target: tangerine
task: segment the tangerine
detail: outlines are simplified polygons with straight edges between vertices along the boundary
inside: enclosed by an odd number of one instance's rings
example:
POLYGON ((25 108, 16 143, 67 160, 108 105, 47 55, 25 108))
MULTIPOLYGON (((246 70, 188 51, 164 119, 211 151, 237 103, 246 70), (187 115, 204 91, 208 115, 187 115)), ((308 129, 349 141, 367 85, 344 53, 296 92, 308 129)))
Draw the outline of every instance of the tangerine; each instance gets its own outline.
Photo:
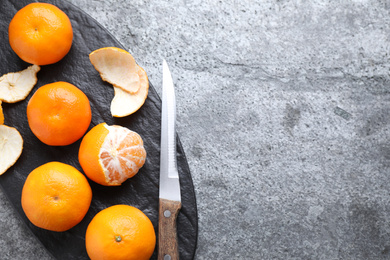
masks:
POLYGON ((55 63, 62 59, 69 51, 71 47, 73 39, 73 29, 69 18, 64 12, 54 5, 46 3, 31 3, 19 10, 12 19, 9 25, 8 31, 9 35, 9 43, 16 54, 24 61, 37 65, 46 65, 55 63))
POLYGON ((84 175, 71 165, 58 162, 49 162, 34 169, 28 176, 23 187, 21 201, 23 209, 28 219, 35 225, 44 229, 60 232, 68 230, 76 225, 82 220, 89 209, 92 197, 92 190, 87 180, 84 175))
POLYGON ((28 123, 32 131, 40 141, 48 145, 57 146, 62 146, 71 144, 81 138, 88 129, 92 116, 91 109, 88 97, 82 91, 72 84, 65 82, 55 82, 40 87, 34 94, 29 101, 27 107, 27 115, 28 123))
POLYGON ((139 134, 124 127, 116 125, 109 126, 105 122, 94 127, 83 137, 79 151, 79 162, 85 173, 90 179, 102 185, 109 186, 121 185, 126 180, 134 176, 145 163, 146 155, 146 151, 143 145, 143 140, 139 134))
POLYGON ((149 218, 140 210, 134 207, 126 205, 114 205, 99 212, 91 221, 87 229, 85 239, 87 253, 92 260, 106 259, 109 260, 147 260, 152 256, 156 242, 156 237, 153 225, 149 218))

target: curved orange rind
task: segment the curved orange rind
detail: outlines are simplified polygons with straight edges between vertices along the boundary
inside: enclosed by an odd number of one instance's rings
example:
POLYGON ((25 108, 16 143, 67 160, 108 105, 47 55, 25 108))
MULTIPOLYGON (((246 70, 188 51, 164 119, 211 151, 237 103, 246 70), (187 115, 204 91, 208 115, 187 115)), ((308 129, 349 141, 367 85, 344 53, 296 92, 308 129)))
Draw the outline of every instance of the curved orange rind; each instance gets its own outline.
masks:
POLYGON ((11 127, 4 125, 0 125, 0 175, 6 172, 10 167, 14 165, 20 156, 22 152, 23 148, 23 141, 22 137, 16 128, 11 127))
POLYGON ((37 65, 30 65, 27 69, 17 72, 11 72, 4 75, 0 77, 0 100, 1 100, 7 103, 14 103, 25 99, 29 94, 37 82, 37 74, 41 67, 37 65))
POLYGON ((4 123, 4 116, 2 106, 1 107, 2 102, 0 99, 0 125, 3 125, 4 123))
POLYGON ((149 81, 146 73, 135 61, 131 54, 122 49, 114 47, 106 47, 93 51, 89 56, 90 60, 92 64, 99 73, 102 79, 113 85, 114 89, 114 97, 112 100, 110 110, 113 117, 124 117, 132 114, 138 110, 144 103, 147 97, 149 88, 149 81))
POLYGON ((137 111, 144 103, 147 97, 149 88, 149 83, 147 75, 145 71, 137 65, 137 72, 139 76, 140 80, 140 88, 138 92, 134 94, 130 94, 126 92, 119 88, 114 88, 114 92, 115 94, 113 99, 111 103, 111 107, 110 108, 112 116, 117 117, 124 117, 129 115, 137 111))

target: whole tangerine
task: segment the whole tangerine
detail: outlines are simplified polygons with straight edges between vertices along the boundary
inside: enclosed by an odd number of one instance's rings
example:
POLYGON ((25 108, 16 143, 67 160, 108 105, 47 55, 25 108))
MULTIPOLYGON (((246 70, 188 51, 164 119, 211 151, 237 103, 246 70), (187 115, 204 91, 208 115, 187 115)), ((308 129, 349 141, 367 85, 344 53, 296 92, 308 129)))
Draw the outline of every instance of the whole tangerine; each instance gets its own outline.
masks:
POLYGON ((55 146, 63 146, 71 144, 75 142, 82 137, 87 130, 90 124, 92 116, 91 109, 88 97, 77 87, 69 83, 60 81, 48 84, 41 87, 35 92, 29 101, 27 107, 27 117, 30 128, 36 137, 45 144, 55 146))
POLYGON ((92 190, 87 180, 84 175, 71 165, 58 162, 49 162, 34 169, 28 176, 23 187, 21 201, 23 209, 27 217, 34 225, 47 230, 61 232, 68 230, 78 224, 84 217, 89 209, 92 197, 92 190))
POLYGON ((31 3, 21 9, 15 14, 10 23, 8 29, 10 46, 18 56, 26 62, 38 65, 46 65, 55 63, 62 59, 71 49, 73 38, 73 29, 69 18, 64 12, 54 5, 46 3, 31 3))
POLYGON ((156 237, 153 225, 149 218, 140 210, 132 206, 126 205, 115 205, 102 210, 93 218, 88 226, 85 237, 86 249, 91 260, 109 259, 122 260, 148 260, 153 254, 156 242, 156 237))

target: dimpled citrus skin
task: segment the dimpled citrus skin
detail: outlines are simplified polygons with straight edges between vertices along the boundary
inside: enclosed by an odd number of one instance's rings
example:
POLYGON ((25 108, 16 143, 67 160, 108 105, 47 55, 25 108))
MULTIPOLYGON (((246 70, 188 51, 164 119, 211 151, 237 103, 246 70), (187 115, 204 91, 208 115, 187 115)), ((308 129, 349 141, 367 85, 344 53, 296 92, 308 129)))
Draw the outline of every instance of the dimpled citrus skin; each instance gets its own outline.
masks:
POLYGON ((70 145, 82 137, 87 130, 90 124, 92 116, 91 109, 88 97, 82 91, 72 84, 65 82, 55 82, 41 87, 36 91, 29 101, 27 107, 27 117, 30 128, 37 138, 47 145, 58 146, 70 145))
POLYGON ((21 201, 23 210, 30 221, 35 225, 44 229, 60 232, 68 230, 76 225, 82 220, 89 209, 92 197, 92 190, 87 180, 84 175, 71 165, 58 162, 49 162, 34 169, 28 176, 23 187, 21 201))
POLYGON ((106 185, 106 179, 103 173, 101 163, 99 162, 99 158, 100 148, 102 147, 104 140, 108 133, 108 129, 104 126, 104 122, 92 128, 85 136, 84 136, 80 146, 79 153, 79 162, 83 169, 85 174, 92 180, 102 185, 106 185))
POLYGON ((148 260, 152 256, 156 243, 156 237, 153 225, 149 218, 140 210, 134 207, 126 205, 114 205, 99 212, 92 220, 87 228, 85 240, 87 252, 91 260, 101 260, 105 259, 120 260, 148 260))
POLYGON ((31 3, 18 11, 10 22, 8 30, 9 40, 11 47, 20 58, 26 62, 38 65, 46 65, 55 63, 62 59, 69 51, 72 45, 73 37, 73 29, 69 17, 61 10, 52 4, 44 3, 31 3))

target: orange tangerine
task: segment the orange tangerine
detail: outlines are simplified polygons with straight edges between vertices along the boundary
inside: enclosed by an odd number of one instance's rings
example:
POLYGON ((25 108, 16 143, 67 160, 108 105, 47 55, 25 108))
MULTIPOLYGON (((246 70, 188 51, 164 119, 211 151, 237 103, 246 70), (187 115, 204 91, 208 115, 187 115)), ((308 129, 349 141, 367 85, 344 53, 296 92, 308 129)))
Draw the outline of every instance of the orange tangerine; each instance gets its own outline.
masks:
POLYGON ((87 228, 85 240, 87 252, 91 260, 109 259, 122 260, 148 260, 152 256, 156 242, 156 237, 153 225, 149 218, 140 210, 134 207, 126 205, 115 205, 100 211, 92 220, 87 228))
POLYGON ((146 155, 146 151, 143 145, 143 140, 139 134, 124 127, 116 125, 109 126, 105 123, 101 123, 90 130, 84 137, 81 143, 79 151, 79 161, 86 175, 92 180, 102 185, 109 186, 119 185, 129 178, 133 177, 145 163, 146 155))
POLYGON ((23 210, 30 221, 35 225, 44 229, 60 232, 68 230, 76 225, 82 220, 89 209, 92 197, 92 191, 88 182, 84 175, 75 168, 73 166, 58 162, 49 162, 34 169, 28 176, 23 187, 21 201, 23 210))
POLYGON ((88 97, 79 89, 75 86, 66 82, 55 82, 41 87, 36 91, 29 101, 27 107, 27 115, 28 123, 33 133, 44 143, 48 145, 59 146, 65 146, 73 143, 82 137, 87 130, 90 124, 92 115, 88 97))
POLYGON ((54 5, 46 3, 31 3, 19 10, 10 22, 8 30, 9 40, 11 47, 20 58, 26 62, 38 65, 46 65, 55 63, 62 59, 69 51, 71 47, 73 39, 73 29, 69 18, 64 12, 54 5))

